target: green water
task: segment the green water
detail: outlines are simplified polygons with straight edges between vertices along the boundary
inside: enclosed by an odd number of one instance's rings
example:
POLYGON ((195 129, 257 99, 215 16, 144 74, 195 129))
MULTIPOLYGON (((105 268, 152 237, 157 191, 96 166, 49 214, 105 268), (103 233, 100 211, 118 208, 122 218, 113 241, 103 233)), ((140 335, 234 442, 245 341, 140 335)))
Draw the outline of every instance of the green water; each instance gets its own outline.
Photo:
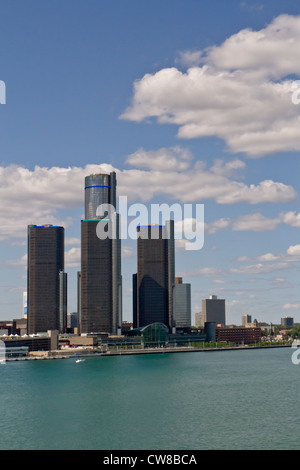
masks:
POLYGON ((284 349, 178 353, 171 354, 88 358, 80 364, 76 364, 74 359, 39 361, 10 362, 0 366, 1 397, 0 406, 1 425, 0 448, 4 449, 133 450, 269 449, 300 449, 298 433, 300 387, 299 382, 300 366, 291 362, 292 348, 284 349))

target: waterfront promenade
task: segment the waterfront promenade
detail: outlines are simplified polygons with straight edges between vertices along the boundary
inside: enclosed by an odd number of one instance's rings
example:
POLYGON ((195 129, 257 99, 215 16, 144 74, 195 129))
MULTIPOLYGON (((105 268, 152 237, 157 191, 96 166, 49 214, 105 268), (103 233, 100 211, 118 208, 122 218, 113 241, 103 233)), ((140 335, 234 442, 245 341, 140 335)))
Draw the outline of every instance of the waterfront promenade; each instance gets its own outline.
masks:
POLYGON ((170 347, 134 348, 135 349, 127 348, 118 348, 118 347, 104 351, 99 351, 98 349, 82 348, 48 351, 37 351, 25 357, 19 357, 7 358, 6 361, 17 361, 38 360, 61 359, 79 359, 90 357, 105 357, 127 355, 156 354, 160 354, 198 352, 207 352, 253 350, 260 349, 283 348, 287 347, 291 348, 291 344, 278 344, 261 345, 256 345, 252 346, 246 345, 214 347, 192 347, 194 346, 170 347))

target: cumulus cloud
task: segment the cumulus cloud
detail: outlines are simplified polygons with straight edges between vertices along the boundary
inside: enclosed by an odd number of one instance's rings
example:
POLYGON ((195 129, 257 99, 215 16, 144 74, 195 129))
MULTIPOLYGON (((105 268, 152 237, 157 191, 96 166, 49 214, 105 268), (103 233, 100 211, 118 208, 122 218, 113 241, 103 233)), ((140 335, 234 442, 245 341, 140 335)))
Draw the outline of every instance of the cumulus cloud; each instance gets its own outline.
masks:
POLYGON ((280 218, 268 218, 259 213, 252 214, 239 216, 234 220, 232 226, 232 230, 237 231, 250 231, 259 232, 272 230, 276 229, 280 222, 280 218))
POLYGON ((178 127, 178 138, 189 139, 213 136, 225 140, 229 151, 234 153, 243 152, 249 157, 255 158, 281 151, 294 151, 300 149, 300 140, 299 129, 300 119, 298 107, 292 103, 292 81, 288 78, 292 74, 300 75, 300 67, 298 59, 300 40, 300 16, 281 15, 265 28, 258 31, 245 29, 233 35, 222 43, 202 51, 181 53, 181 62, 190 67, 184 72, 175 67, 162 69, 152 75, 148 73, 134 83, 132 103, 119 118, 139 122, 153 118, 161 124, 168 123, 178 127))
POLYGON ((300 228, 300 213, 296 214, 296 212, 295 212, 289 211, 291 212, 283 213, 280 215, 282 222, 293 227, 297 227, 300 228))
POLYGON ((286 262, 278 262, 280 263, 268 264, 259 263, 252 265, 250 265, 242 266, 238 268, 231 268, 228 272, 235 274, 264 274, 269 273, 275 271, 287 269, 290 267, 290 264, 286 262))
POLYGON ((179 52, 179 56, 176 60, 176 62, 186 67, 197 66, 201 64, 202 58, 202 51, 196 50, 194 51, 188 50, 186 51, 181 51, 179 52))
POLYGON ((122 245, 121 248, 122 254, 122 258, 130 258, 134 257, 135 253, 134 248, 130 246, 122 245))
POLYGON ((175 147, 171 148, 162 148, 158 150, 154 151, 146 151, 142 148, 138 149, 135 153, 131 154, 127 159, 127 163, 128 163, 132 166, 153 170, 164 171, 162 172, 173 170, 180 171, 188 169, 190 165, 190 161, 192 160, 192 155, 188 149, 184 149, 180 147, 175 147))
POLYGON ((72 248, 66 251, 65 254, 65 264, 66 268, 75 268, 80 267, 81 259, 81 248, 79 247, 72 247, 72 248))
POLYGON ((300 244, 292 246, 290 246, 287 251, 287 253, 289 256, 296 257, 300 257, 300 244))
POLYGON ((174 149, 160 149, 156 151, 148 151, 141 149, 128 157, 127 162, 138 167, 134 169, 118 171, 118 189, 119 195, 126 195, 132 200, 148 201, 158 195, 163 196, 182 203, 201 202, 208 200, 214 200, 220 204, 233 204, 242 202, 251 204, 289 202, 296 200, 297 195, 294 189, 290 186, 270 180, 264 180, 256 185, 252 184, 247 185, 240 180, 236 173, 244 169, 245 165, 241 160, 235 159, 226 163, 217 158, 210 169, 203 160, 193 163, 191 153, 178 147, 174 149), (161 171, 162 166, 169 171, 161 171))
POLYGON ((206 50, 206 63, 211 64, 220 69, 227 70, 239 70, 252 72, 264 77, 278 79, 296 73, 300 74, 300 65, 295 60, 298 54, 300 39, 300 16, 295 16, 283 14, 274 19, 271 23, 264 28, 258 31, 254 31, 248 28, 240 31, 227 39, 219 46, 212 46, 206 50))
MULTIPOLYGON (((237 258, 237 261, 241 263, 244 262, 255 262, 256 264, 247 265, 236 268, 232 268, 231 271, 233 273, 255 274, 266 273, 291 267, 292 264, 300 261, 300 245, 295 245, 288 248, 285 253, 271 253, 271 252, 251 258, 247 256, 241 256, 237 258)), ((274 281, 278 282, 285 281, 285 279, 278 277, 274 281)))
POLYGON ((0 239, 21 238, 26 236, 27 225, 34 224, 45 224, 62 225, 67 228, 73 223, 73 218, 68 214, 63 216, 57 211, 74 209, 83 205, 83 184, 85 176, 96 171, 108 171, 111 167, 107 165, 88 165, 84 168, 67 168, 53 167, 49 168, 37 166, 32 170, 15 165, 10 165, 5 167, 0 167, 0 239))
POLYGON ((265 261, 275 261, 279 259, 280 259, 280 255, 276 255, 272 253, 266 253, 266 254, 259 256, 257 260, 260 261, 264 262, 265 261))
POLYGON ((279 213, 277 217, 270 218, 265 216, 260 213, 248 214, 239 216, 235 218, 232 222, 232 230, 237 231, 251 231, 258 232, 275 230, 280 224, 285 224, 293 227, 300 228, 300 213, 292 212, 291 211, 286 213, 279 213))
POLYGON ((68 245, 79 245, 81 244, 81 240, 80 239, 75 237, 70 237, 72 238, 66 238, 65 240, 65 244, 68 245))
POLYGON ((205 229, 209 234, 213 234, 219 231, 228 227, 230 226, 231 220, 230 218, 222 218, 206 223, 205 225, 205 229))
MULTIPOLYGON (((247 185, 242 181, 245 164, 238 159, 225 162, 218 158, 210 167, 203 161, 194 161, 193 155, 185 148, 176 147, 148 151, 141 149, 128 156, 127 163, 134 168, 120 170, 108 164, 90 165, 66 168, 52 167, 48 168, 37 166, 32 170, 14 165, 0 167, 0 239, 25 238, 27 225, 34 224, 46 224, 63 225, 66 229, 73 224, 72 210, 83 210, 84 202, 84 177, 92 173, 116 171, 118 184, 118 196, 127 196, 129 203, 136 202, 147 203, 158 198, 182 204, 189 203, 205 203, 205 201, 212 200, 219 204, 228 204, 245 203, 249 204, 293 202, 297 196, 293 187, 271 180, 266 180, 256 184, 247 185)), ((207 229, 211 234, 228 226, 230 222, 227 217, 207 224, 207 229)), ((68 245, 78 245, 78 240, 67 240, 68 245)), ((285 219, 291 221, 291 215, 285 219)))
POLYGON ((224 275, 224 271, 221 269, 213 267, 204 267, 206 268, 195 269, 197 270, 186 271, 181 274, 184 278, 189 277, 200 276, 207 277, 211 277, 220 276, 224 275))
POLYGON ((298 309, 300 308, 300 304, 292 304, 288 303, 288 304, 283 305, 283 309, 287 309, 285 310, 292 309, 298 309))

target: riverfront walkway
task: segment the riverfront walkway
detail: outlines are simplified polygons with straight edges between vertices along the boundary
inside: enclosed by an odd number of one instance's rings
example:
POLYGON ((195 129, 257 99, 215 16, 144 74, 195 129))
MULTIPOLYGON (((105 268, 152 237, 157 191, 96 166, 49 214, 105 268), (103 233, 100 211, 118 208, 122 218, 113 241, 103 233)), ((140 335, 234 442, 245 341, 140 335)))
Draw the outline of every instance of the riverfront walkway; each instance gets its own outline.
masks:
POLYGON ((249 346, 245 345, 225 347, 169 347, 149 348, 133 349, 117 348, 104 351, 95 350, 80 348, 76 348, 75 351, 67 350, 44 351, 36 352, 25 357, 20 357, 6 358, 6 361, 46 360, 53 359, 80 359, 88 357, 105 357, 127 355, 152 354, 164 354, 190 352, 210 352, 242 350, 265 349, 288 347, 291 348, 292 344, 271 344, 273 345, 249 346))

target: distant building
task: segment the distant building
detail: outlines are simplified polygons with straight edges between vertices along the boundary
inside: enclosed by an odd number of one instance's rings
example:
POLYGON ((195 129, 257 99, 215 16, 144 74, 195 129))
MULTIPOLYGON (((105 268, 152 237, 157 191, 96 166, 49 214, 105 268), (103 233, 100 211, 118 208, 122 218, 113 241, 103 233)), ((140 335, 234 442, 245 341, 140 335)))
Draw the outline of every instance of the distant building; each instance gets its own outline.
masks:
POLYGON ((216 330, 217 342, 232 342, 238 344, 248 344, 257 343, 261 341, 261 328, 257 327, 257 328, 252 327, 244 328, 217 328, 216 330))
POLYGON ((77 312, 67 313, 67 329, 71 329, 73 330, 78 327, 78 314, 77 312))
POLYGON ((218 299, 216 295, 211 295, 209 299, 202 300, 202 317, 203 325, 208 322, 214 322, 218 325, 226 326, 225 311, 225 299, 218 299))
POLYGON ((22 316, 27 319, 27 291, 23 292, 23 306, 22 310, 23 310, 22 316))
POLYGON ((77 316, 77 332, 79 336, 81 333, 81 303, 81 272, 79 272, 81 271, 77 272, 77 316))
POLYGON ((251 315, 244 314, 246 315, 242 315, 242 326, 244 327, 248 324, 252 322, 252 318, 251 315))
POLYGON ((148 226, 138 227, 137 254, 137 274, 133 275, 133 318, 134 328, 141 327, 157 322, 162 323, 171 329, 174 325, 173 310, 173 288, 175 280, 174 221, 167 221, 166 226, 148 226))
POLYGON ((125 334, 133 328, 133 323, 131 322, 123 321, 122 324, 122 335, 125 334))
POLYGON ((173 309, 174 321, 176 328, 191 328, 191 285, 187 283, 183 283, 181 277, 175 277, 175 284, 173 287, 173 309))
POLYGON ((204 327, 205 321, 204 322, 204 317, 202 312, 197 312, 195 315, 195 326, 198 327, 204 327))
POLYGON ((14 319, 13 321, 13 325, 12 334, 22 336, 27 334, 27 319, 25 318, 21 318, 19 319, 14 319))
POLYGON ((61 327, 61 298, 66 299, 66 294, 61 291, 65 283, 62 283, 61 279, 65 279, 64 271, 64 228, 59 226, 47 225, 40 226, 30 225, 28 228, 28 248, 27 303, 28 308, 27 317, 27 330, 28 334, 33 334, 45 332, 49 330, 55 330, 60 331, 61 327))
POLYGON ((7 356, 12 357, 15 350, 17 356, 19 349, 26 348, 28 352, 35 351, 49 351, 58 349, 58 339, 59 337, 57 329, 56 331, 50 330, 52 331, 45 332, 41 334, 36 336, 13 338, 8 337, 3 339, 5 346, 7 352, 8 352, 7 356))
POLYGON ((286 316, 287 317, 282 317, 281 320, 281 326, 287 326, 292 327, 294 324, 294 318, 286 316))
POLYGON ((60 282, 59 289, 59 332, 64 334, 67 330, 67 275, 64 271, 60 271, 59 276, 59 284, 60 282))
POLYGON ((0 336, 8 336, 12 334, 13 330, 13 321, 0 321, 0 336))

